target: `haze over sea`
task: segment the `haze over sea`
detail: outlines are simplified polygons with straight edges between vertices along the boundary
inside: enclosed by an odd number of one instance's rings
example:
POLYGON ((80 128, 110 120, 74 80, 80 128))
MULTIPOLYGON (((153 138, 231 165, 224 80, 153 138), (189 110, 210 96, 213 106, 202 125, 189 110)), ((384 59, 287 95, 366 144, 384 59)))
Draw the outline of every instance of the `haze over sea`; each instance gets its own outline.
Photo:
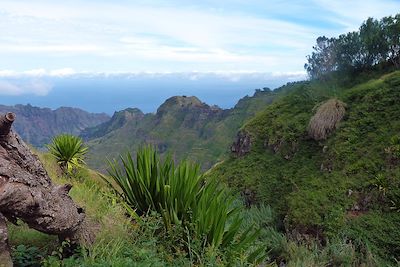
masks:
POLYGON ((201 100, 210 105, 217 105, 223 108, 232 108, 238 100, 246 95, 252 95, 255 89, 266 87, 273 89, 288 82, 306 78, 302 72, 288 74, 248 73, 229 73, 225 72, 215 73, 205 73, 191 72, 189 73, 157 73, 115 74, 111 75, 99 74, 94 75, 84 74, 53 77, 49 76, 8 78, 4 81, 11 85, 17 83, 21 89, 30 88, 31 93, 5 95, 1 97, 1 104, 9 105, 20 104, 30 104, 34 106, 47 107, 54 109, 62 106, 77 107, 92 112, 104 112, 109 114, 128 107, 136 107, 145 112, 155 112, 158 106, 164 102, 167 98, 176 95, 196 96, 201 100))

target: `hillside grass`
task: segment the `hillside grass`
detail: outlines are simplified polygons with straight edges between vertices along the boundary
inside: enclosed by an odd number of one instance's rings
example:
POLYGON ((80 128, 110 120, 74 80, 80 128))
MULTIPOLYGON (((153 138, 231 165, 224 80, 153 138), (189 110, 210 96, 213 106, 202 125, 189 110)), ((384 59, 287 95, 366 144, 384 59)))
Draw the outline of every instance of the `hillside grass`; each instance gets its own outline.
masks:
POLYGON ((14 248, 14 255, 19 254, 18 245, 37 248, 41 257, 35 259, 37 264, 41 261, 43 266, 171 266, 188 266, 188 260, 181 255, 174 255, 166 237, 163 241, 156 232, 163 227, 161 218, 154 214, 148 216, 141 222, 134 222, 126 215, 124 210, 108 192, 103 189, 102 182, 95 171, 83 170, 81 174, 82 180, 60 178, 58 167, 51 155, 39 153, 40 158, 53 181, 58 184, 69 183, 73 185, 70 195, 79 205, 83 206, 90 222, 96 233, 96 242, 84 251, 77 253, 75 257, 62 259, 58 255, 61 248, 56 237, 44 234, 29 228, 23 224, 17 226, 9 224, 10 245, 14 248))
POLYGON ((400 228, 400 188, 399 140, 400 130, 400 72, 396 71, 370 80, 363 80, 356 77, 358 84, 341 83, 336 80, 300 82, 288 85, 290 93, 277 100, 243 126, 241 131, 250 136, 252 141, 251 153, 239 158, 233 157, 217 165, 208 175, 218 177, 250 199, 252 203, 268 203, 278 214, 278 226, 292 237, 300 236, 303 241, 314 237, 322 244, 338 239, 347 240, 355 246, 357 253, 363 253, 369 250, 386 265, 395 265, 400 259, 400 228), (347 105, 344 120, 326 141, 315 141, 308 137, 307 126, 317 107, 330 98, 337 98, 347 105))
MULTIPOLYGON (((186 240, 178 228, 166 233, 161 217, 155 213, 142 216, 140 221, 134 221, 127 216, 124 209, 117 203, 116 199, 103 190, 103 182, 95 172, 87 169, 82 171, 80 179, 65 179, 58 176, 60 170, 52 157, 48 154, 39 153, 40 158, 54 182, 60 184, 68 182, 74 184, 70 194, 75 201, 84 207, 87 215, 97 234, 96 242, 92 246, 76 252, 74 256, 64 258, 60 255, 63 249, 56 237, 44 234, 31 229, 23 224, 16 226, 9 224, 11 246, 13 247, 13 255, 16 266, 147 266, 251 266, 244 257, 237 255, 233 258, 224 252, 209 248, 202 251, 196 248, 203 247, 194 240, 186 240), (188 243, 192 246, 192 256, 183 249, 188 243)), ((336 266, 358 266, 360 262, 354 256, 356 250, 352 245, 338 241, 322 248, 317 241, 312 240, 307 243, 298 243, 287 238, 285 234, 279 232, 276 226, 276 214, 269 206, 263 205, 259 207, 253 207, 243 212, 244 228, 251 226, 255 228, 261 228, 260 235, 255 245, 263 246, 268 255, 263 264, 267 266, 277 266, 281 263, 285 263, 289 266, 319 266, 332 263, 336 266)), ((375 259, 371 256, 363 262, 369 263, 364 266, 374 266, 375 259)))

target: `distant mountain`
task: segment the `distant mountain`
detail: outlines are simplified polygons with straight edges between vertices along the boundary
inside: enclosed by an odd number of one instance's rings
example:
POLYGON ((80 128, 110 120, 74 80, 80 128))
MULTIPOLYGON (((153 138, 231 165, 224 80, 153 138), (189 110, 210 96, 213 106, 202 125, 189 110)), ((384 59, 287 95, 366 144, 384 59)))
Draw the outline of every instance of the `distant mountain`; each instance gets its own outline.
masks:
POLYGON ((85 140, 101 137, 109 133, 114 130, 123 127, 127 123, 131 121, 137 121, 143 118, 144 116, 143 112, 136 108, 128 108, 121 111, 115 112, 111 119, 101 124, 91 127, 86 128, 81 132, 80 136, 85 140))
POLYGON ((154 144, 161 154, 173 153, 175 159, 190 159, 202 164, 203 169, 207 169, 217 162, 227 151, 234 136, 246 119, 254 115, 258 111, 263 109, 272 102, 277 94, 272 90, 259 90, 251 97, 247 96, 241 99, 234 108, 225 110, 215 106, 210 106, 193 96, 175 96, 168 99, 158 108, 156 113, 143 114, 139 109, 128 109, 114 113, 111 120, 92 128, 87 129, 80 134, 87 141, 90 147, 89 151, 88 162, 92 167, 99 169, 105 169, 105 157, 114 158, 126 151, 134 151, 143 144, 154 144))
POLYGON ((55 110, 36 107, 29 105, 22 105, 8 106, 0 105, 0 114, 3 114, 7 112, 13 112, 17 115, 17 119, 14 125, 16 131, 20 134, 24 141, 36 147, 42 147, 46 144, 49 143, 54 136, 61 133, 68 133, 76 135, 79 135, 83 129, 97 125, 107 121, 111 118, 104 113, 98 114, 89 113, 78 108, 62 107, 55 110))

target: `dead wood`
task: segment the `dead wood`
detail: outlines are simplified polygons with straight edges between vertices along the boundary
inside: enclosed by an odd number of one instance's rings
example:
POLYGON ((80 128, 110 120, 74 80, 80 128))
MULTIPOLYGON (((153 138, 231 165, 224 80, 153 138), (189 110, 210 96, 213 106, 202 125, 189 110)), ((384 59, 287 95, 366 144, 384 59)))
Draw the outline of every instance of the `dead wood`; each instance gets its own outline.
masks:
MULTIPOLYGON (((53 184, 42 164, 37 156, 33 154, 27 146, 16 133, 11 130, 11 125, 15 118, 15 114, 9 113, 0 117, 0 213, 4 215, 8 220, 13 221, 20 219, 32 228, 45 233, 59 236, 60 239, 70 239, 73 243, 89 244, 93 242, 94 237, 87 222, 84 210, 73 202, 68 193, 72 185, 57 185, 53 184)), ((7 237, 7 231, 0 233, 0 241, 7 237)), ((0 216, 0 231, 2 223, 0 216)))

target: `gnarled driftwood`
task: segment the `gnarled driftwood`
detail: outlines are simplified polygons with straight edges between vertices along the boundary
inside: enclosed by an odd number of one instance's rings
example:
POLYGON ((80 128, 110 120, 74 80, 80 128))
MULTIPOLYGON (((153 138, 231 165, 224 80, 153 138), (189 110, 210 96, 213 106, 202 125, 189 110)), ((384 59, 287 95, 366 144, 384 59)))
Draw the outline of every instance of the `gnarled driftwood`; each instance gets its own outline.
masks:
POLYGON ((59 236, 60 239, 69 238, 72 242, 79 243, 89 243, 93 242, 93 234, 88 226, 83 209, 75 204, 68 193, 72 185, 54 185, 48 175, 38 157, 34 155, 18 135, 11 130, 11 126, 16 117, 12 112, 5 115, 0 115, 0 266, 9 266, 10 262, 8 250, 7 230, 4 217, 11 221, 19 219, 27 223, 30 227, 42 232, 59 236))

